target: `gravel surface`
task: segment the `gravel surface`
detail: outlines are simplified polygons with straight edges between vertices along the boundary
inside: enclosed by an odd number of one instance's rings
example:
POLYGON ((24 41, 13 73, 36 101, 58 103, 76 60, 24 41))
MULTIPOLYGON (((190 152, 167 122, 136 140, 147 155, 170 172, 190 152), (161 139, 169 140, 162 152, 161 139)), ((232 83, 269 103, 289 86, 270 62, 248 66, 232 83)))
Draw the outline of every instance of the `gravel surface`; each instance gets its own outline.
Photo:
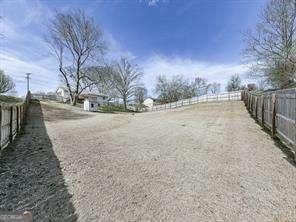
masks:
POLYGON ((70 114, 74 116, 72 120, 66 113, 64 119, 61 115, 56 121, 52 116, 61 108, 54 110, 53 106, 44 106, 43 113, 46 127, 41 136, 40 129, 33 129, 29 131, 37 140, 45 136, 47 144, 35 142, 27 143, 28 137, 26 133, 18 139, 9 155, 2 155, 0 161, 0 209, 31 209, 39 220, 44 217, 83 221, 193 221, 296 221, 296 169, 287 150, 273 141, 249 115, 242 102, 202 104, 170 111, 136 114, 116 114, 86 113, 68 109, 70 114), (10 182, 23 184, 9 187, 10 182), (35 177, 40 178, 40 186, 36 181, 35 177), (20 191, 24 187, 30 191, 20 191))

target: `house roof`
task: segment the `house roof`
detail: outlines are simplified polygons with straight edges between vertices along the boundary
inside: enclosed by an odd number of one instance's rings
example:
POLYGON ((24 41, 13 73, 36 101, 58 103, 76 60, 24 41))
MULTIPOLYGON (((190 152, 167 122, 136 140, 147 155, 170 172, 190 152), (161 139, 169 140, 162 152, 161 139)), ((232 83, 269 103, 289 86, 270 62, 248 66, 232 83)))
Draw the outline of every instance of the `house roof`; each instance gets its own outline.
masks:
POLYGON ((103 97, 107 97, 107 95, 100 94, 88 93, 84 93, 79 96, 81 99, 86 98, 92 98, 103 97))
POLYGON ((144 100, 151 99, 154 101, 157 99, 150 97, 148 97, 144 100))

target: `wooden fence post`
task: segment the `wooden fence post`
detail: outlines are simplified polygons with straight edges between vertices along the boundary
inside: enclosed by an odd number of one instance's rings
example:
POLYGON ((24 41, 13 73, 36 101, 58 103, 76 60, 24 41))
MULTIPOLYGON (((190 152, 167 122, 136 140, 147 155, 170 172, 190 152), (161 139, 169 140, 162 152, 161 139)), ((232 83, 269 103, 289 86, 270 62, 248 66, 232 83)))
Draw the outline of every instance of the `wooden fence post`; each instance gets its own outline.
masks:
POLYGON ((253 108, 253 96, 251 93, 250 96, 251 94, 250 99, 250 108, 249 108, 252 114, 253 108))
POLYGON ((10 132, 9 136, 10 144, 13 140, 13 106, 11 106, 10 109, 10 125, 9 123, 10 128, 10 132))
POLYGON ((272 94, 272 127, 271 134, 272 132, 272 137, 275 138, 276 134, 276 94, 274 94, 276 93, 272 94))
POLYGON ((16 106, 16 113, 17 111, 16 116, 16 131, 19 132, 19 106, 16 106))
POLYGON ((252 95, 251 100, 251 111, 253 115, 254 111, 254 101, 255 103, 254 97, 255 99, 254 95, 252 95))
POLYGON ((248 110, 249 110, 249 100, 250 94, 248 92, 247 95, 246 101, 247 101, 246 105, 248 110))
POLYGON ((264 95, 260 96, 262 97, 261 112, 261 123, 263 127, 264 125, 264 95))
POLYGON ((0 151, 2 148, 2 107, 0 104, 0 151))
POLYGON ((253 95, 251 94, 250 93, 249 104, 249 110, 252 115, 252 106, 253 102, 252 104, 253 99, 253 95))
POLYGON ((253 95, 249 94, 249 101, 248 105, 249 103, 248 110, 251 111, 252 101, 252 96, 253 95))
POLYGON ((249 109, 249 93, 247 93, 246 96, 246 105, 248 111, 249 109))
POLYGON ((255 101, 255 117, 257 121, 258 119, 258 103, 259 99, 257 95, 255 98, 256 103, 255 101))
POLYGON ((20 128, 22 128, 23 116, 23 107, 21 104, 20 109, 20 128))
MULTIPOLYGON (((294 145, 294 150, 295 152, 293 152, 294 156, 294 161, 296 162, 296 142, 294 145)), ((295 124, 294 125, 296 130, 296 114, 295 116, 295 123, 294 121, 295 124)), ((295 97, 293 98, 296 98, 296 89, 295 92, 295 97)), ((296 132, 294 132, 295 136, 296 139, 296 132)))

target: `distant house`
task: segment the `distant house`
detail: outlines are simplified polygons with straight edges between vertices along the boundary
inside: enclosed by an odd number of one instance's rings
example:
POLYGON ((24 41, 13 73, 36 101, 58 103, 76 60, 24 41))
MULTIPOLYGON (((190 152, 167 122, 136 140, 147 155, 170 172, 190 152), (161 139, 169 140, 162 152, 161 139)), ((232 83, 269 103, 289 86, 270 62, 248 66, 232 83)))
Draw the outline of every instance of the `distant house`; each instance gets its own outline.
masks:
POLYGON ((85 98, 84 101, 84 109, 85 111, 89 111, 94 112, 98 110, 98 106, 97 99, 96 97, 90 97, 92 96, 85 98))
POLYGON ((92 100, 95 100, 98 105, 99 106, 100 106, 104 105, 108 103, 108 97, 106 95, 93 93, 83 93, 85 94, 81 94, 78 99, 80 100, 78 101, 85 101, 85 99, 90 98, 92 98, 92 100))
POLYGON ((145 99, 143 103, 146 107, 151 108, 153 107, 155 101, 156 100, 150 97, 149 97, 145 99))
POLYGON ((83 94, 79 96, 79 100, 81 100, 83 99, 84 106, 84 110, 89 111, 97 111, 99 107, 108 103, 108 97, 106 95, 98 94, 92 94, 88 93, 90 94, 83 94))
POLYGON ((70 95, 68 90, 64 87, 58 87, 56 91, 57 99, 62 102, 66 102, 70 100, 70 95))

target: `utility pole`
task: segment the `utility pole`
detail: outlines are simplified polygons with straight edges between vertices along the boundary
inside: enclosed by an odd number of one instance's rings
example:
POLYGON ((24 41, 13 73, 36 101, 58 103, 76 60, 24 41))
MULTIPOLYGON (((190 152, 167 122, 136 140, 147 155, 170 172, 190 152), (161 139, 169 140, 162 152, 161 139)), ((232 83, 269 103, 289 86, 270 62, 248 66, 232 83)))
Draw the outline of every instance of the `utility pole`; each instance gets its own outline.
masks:
POLYGON ((25 77, 27 81, 27 93, 30 91, 29 84, 30 77, 31 73, 26 73, 26 77, 25 77))

